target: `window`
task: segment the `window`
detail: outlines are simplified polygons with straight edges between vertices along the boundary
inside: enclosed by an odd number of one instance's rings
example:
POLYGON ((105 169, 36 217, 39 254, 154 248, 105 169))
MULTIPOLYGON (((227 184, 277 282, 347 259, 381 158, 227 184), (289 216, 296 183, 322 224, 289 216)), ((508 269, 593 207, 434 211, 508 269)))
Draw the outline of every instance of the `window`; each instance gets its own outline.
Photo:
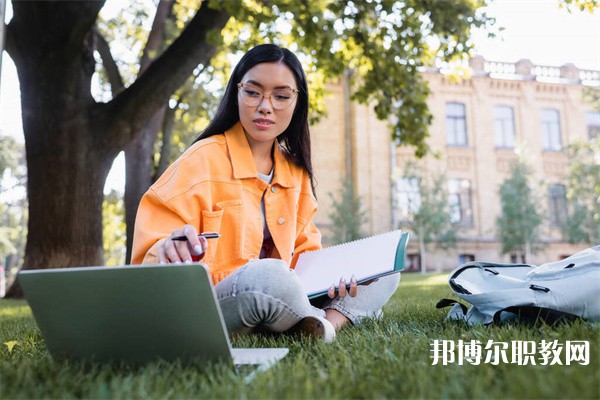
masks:
POLYGON ((550 184, 548 190, 549 206, 550 218, 550 222, 552 226, 562 226, 566 222, 567 214, 567 207, 566 190, 564 185, 560 184, 550 184))
POLYGON ((495 141, 496 147, 503 148, 515 148, 515 130, 513 108, 509 106, 494 106, 494 119, 495 141))
POLYGON ((475 261, 475 256, 472 254, 460 254, 458 258, 459 265, 465 264, 466 263, 475 261))
POLYGON ((446 104, 446 118, 447 140, 447 144, 451 146, 467 146, 466 116, 464 104, 451 102, 446 104))
POLYGON ((559 110, 551 109, 542 109, 541 112, 542 145, 544 150, 555 151, 559 151, 562 149, 560 125, 559 110))
POLYGON ((451 222, 461 226, 472 226, 473 222, 472 214, 471 195, 471 188, 470 181, 465 179, 450 179, 448 182, 449 196, 450 216, 451 222))
POLYGON ((600 112, 587 112, 585 116, 588 135, 590 140, 600 138, 600 112))
POLYGON ((525 255, 521 253, 519 258, 519 255, 515 253, 511 253, 510 256, 510 262, 513 263, 526 263, 525 255), (520 258, 520 260, 518 259, 520 258))
POLYGON ((397 213, 399 221, 406 221, 411 219, 413 214, 418 211, 420 204, 419 182, 418 178, 410 177, 403 177, 395 181, 396 189, 396 205, 395 210, 397 213))

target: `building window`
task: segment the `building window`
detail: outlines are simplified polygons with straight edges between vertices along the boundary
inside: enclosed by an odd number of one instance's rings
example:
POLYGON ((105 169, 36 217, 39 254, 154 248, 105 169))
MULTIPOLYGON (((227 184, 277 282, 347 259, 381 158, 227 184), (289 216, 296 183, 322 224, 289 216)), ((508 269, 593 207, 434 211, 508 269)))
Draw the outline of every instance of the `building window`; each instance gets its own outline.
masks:
POLYGON ((589 139, 591 140, 595 139, 600 138, 600 112, 587 112, 585 116, 588 135, 589 139))
POLYGON ((396 188, 396 198, 395 211, 398 217, 398 221, 406 221, 411 220, 414 213, 418 211, 420 204, 419 182, 418 178, 410 177, 403 177, 396 180, 395 184, 396 188))
POLYGON ((496 147, 503 148, 515 148, 515 129, 513 108, 509 106, 494 106, 494 119, 495 141, 496 147))
POLYGON ((458 261, 459 261, 459 265, 465 264, 466 263, 475 261, 475 256, 472 254, 459 254, 458 261))
POLYGON ((526 263, 525 255, 521 253, 519 258, 519 255, 515 253, 511 253, 510 256, 510 262, 514 264, 519 263, 526 263), (518 259, 520 258, 520 260, 518 259))
POLYGON ((450 179, 448 182, 449 196, 450 216, 451 222, 461 226, 473 226, 473 223, 471 197, 471 188, 470 181, 465 179, 450 179))
POLYGON ((446 118, 447 144, 450 146, 467 146, 467 138, 466 121, 465 104, 452 102, 446 104, 446 118))
POLYGON ((567 206, 566 189, 564 185, 560 184, 550 184, 548 190, 549 206, 550 218, 550 222, 552 226, 562 226, 566 222, 567 212, 567 206))
POLYGON ((559 111, 554 109, 542 109, 541 112, 542 145, 544 150, 555 151, 560 151, 562 148, 559 111))

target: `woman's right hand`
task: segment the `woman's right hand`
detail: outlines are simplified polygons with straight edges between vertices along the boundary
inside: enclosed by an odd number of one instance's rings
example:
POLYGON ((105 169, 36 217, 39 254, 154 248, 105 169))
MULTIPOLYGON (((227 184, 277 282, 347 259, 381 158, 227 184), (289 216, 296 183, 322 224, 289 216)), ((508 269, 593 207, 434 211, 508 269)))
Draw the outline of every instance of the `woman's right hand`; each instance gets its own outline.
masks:
POLYGON ((198 260, 203 257, 208 246, 206 238, 202 237, 198 237, 198 233, 195 227, 191 225, 186 225, 181 228, 172 231, 171 235, 163 241, 158 250, 158 260, 160 264, 169 263, 187 263, 192 262, 192 254, 198 260), (185 236, 188 240, 177 241, 171 239, 178 236, 185 236))

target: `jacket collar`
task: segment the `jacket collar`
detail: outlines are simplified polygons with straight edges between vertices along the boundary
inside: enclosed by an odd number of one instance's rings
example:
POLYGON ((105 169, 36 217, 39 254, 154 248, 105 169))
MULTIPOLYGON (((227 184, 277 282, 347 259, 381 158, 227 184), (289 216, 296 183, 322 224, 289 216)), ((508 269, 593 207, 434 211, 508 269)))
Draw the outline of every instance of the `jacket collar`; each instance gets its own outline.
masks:
MULTIPOLYGON (((231 128, 225 132, 225 136, 235 179, 252 178, 257 178, 258 176, 252 153, 242 126, 239 121, 231 128)), ((277 142, 274 148, 274 167, 275 171, 272 183, 285 187, 294 187, 290 162, 286 157, 280 145, 277 142)))

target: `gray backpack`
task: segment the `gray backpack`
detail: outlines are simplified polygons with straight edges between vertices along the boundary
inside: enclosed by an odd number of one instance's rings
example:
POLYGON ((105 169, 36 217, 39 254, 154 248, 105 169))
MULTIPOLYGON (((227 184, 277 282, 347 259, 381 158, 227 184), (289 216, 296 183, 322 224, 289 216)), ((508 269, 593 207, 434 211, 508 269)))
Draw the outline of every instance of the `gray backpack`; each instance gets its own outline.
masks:
POLYGON ((562 260, 537 266, 525 264, 498 264, 483 262, 472 262, 461 265, 450 274, 449 284, 454 294, 472 305, 469 309, 463 304, 451 299, 444 299, 437 303, 437 308, 452 306, 447 319, 464 321, 471 325, 476 324, 487 324, 513 319, 518 317, 535 320, 542 320, 550 324, 560 321, 582 319, 590 321, 600 321, 600 245, 582 251, 562 260))

